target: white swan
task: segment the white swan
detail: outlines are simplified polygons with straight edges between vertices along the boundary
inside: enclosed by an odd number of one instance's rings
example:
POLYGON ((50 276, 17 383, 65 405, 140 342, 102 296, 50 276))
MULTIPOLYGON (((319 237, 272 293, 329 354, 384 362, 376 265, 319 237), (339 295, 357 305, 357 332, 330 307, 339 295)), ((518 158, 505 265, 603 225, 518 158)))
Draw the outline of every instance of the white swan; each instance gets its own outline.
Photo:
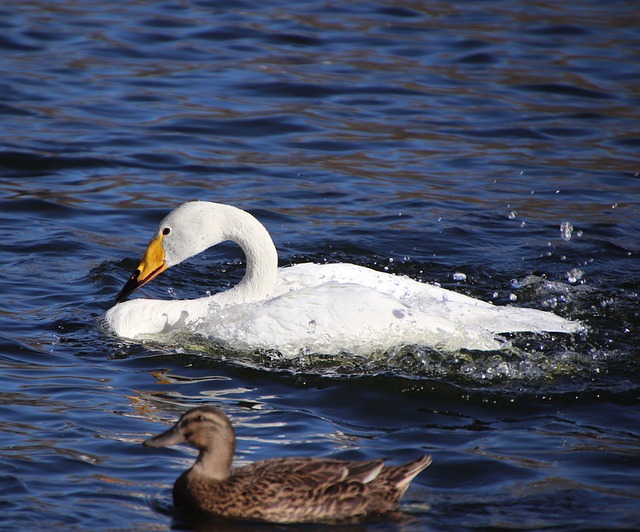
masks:
POLYGON ((461 349, 491 350, 501 348, 503 342, 495 334, 522 331, 577 332, 581 325, 550 313, 533 309, 497 306, 429 284, 351 264, 302 264, 278 268, 276 249, 266 229, 250 214, 232 206, 201 201, 184 203, 164 218, 137 268, 116 298, 116 304, 105 315, 106 325, 119 336, 130 339, 163 338, 163 334, 181 331, 203 335, 234 349, 276 349, 286 356, 294 356, 300 352, 327 353, 350 352, 360 354, 384 351, 405 345, 419 345, 449 350, 461 349), (246 256, 246 272, 242 280, 231 289, 201 299, 168 301, 143 299, 123 301, 133 292, 167 269, 227 239, 239 243, 246 256))

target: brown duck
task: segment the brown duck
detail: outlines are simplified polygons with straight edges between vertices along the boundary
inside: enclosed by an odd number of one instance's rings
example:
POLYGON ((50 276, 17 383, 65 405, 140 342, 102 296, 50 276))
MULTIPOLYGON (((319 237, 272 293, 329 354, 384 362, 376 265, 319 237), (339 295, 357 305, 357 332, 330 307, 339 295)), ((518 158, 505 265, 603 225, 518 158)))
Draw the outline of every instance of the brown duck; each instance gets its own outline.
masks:
POLYGON ((235 452, 236 440, 233 427, 222 411, 216 407, 206 406, 192 409, 185 413, 173 427, 161 434, 145 441, 144 446, 159 447, 188 442, 200 451, 194 465, 177 479, 173 488, 174 505, 181 510, 206 512, 227 518, 259 520, 282 523, 336 521, 351 519, 393 511, 413 479, 433 461, 428 454, 401 466, 385 466, 383 460, 351 461, 323 458, 279 458, 259 461, 243 467, 232 468, 231 463, 235 452))

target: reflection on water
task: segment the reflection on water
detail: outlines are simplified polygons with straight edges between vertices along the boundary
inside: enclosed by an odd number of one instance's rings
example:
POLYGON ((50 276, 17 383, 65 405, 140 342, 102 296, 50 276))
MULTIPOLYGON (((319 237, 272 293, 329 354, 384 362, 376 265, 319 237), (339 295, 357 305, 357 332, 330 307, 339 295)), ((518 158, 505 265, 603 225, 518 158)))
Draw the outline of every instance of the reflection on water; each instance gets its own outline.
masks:
MULTIPOLYGON (((171 506, 170 484, 195 458, 188 448, 148 453, 140 443, 197 403, 223 406, 238 428, 238 462, 287 455, 406 459, 428 452, 435 462, 412 484, 399 515, 348 529, 429 530, 484 528, 640 529, 638 505, 638 292, 639 183, 638 179, 637 10, 632 2, 388 2, 330 3, 93 2, 92 0, 4 4, 0 10, 2 29, 0 163, 0 415, 1 529, 210 529, 214 524, 182 521, 171 506), (260 217, 275 240, 281 265, 302 262, 351 262, 429 282, 496 304, 544 309, 585 323, 589 328, 578 336, 511 334, 501 351, 447 353, 413 347, 364 357, 303 355, 287 360, 270 351, 239 353, 192 339, 169 345, 121 342, 96 326, 139 258, 151 230, 170 209, 192 198, 234 204, 260 217)), ((233 246, 220 246, 163 275, 140 295, 164 299, 199 297, 235 284, 242 275, 243 255, 233 246)), ((215 529, 274 529, 260 525, 216 522, 215 529)))

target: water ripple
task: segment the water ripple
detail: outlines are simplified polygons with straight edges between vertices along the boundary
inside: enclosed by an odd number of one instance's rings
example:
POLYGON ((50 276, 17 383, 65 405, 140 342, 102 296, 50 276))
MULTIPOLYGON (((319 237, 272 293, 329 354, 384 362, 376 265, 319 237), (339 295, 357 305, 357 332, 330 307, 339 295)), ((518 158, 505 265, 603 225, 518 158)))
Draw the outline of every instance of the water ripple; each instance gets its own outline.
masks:
MULTIPOLYGON (((195 457, 189 449, 146 452, 139 443, 195 404, 221 404, 237 424, 239 462, 290 454, 404 460, 429 451, 435 461, 407 492, 402 518, 366 524, 379 530, 502 528, 639 528, 638 497, 638 280, 639 233, 637 19, 633 2, 404 2, 365 0, 361 2, 106 2, 63 0, 59 2, 8 3, 0 8, 2 30, 0 165, 0 287, 0 419, 7 435, 1 449, 3 529, 159 529, 199 527, 173 517, 170 483, 195 457), (269 352, 240 354, 194 342, 178 345, 129 344, 107 335, 96 324, 137 262, 157 222, 175 205, 195 198, 236 204, 259 217, 273 236, 283 263, 348 261, 430 282, 495 303, 547 309, 584 321, 590 330, 574 339, 514 335, 506 352, 446 354, 414 347, 368 358, 303 354, 291 361, 269 352)), ((243 256, 234 246, 221 246, 163 275, 142 294, 148 297, 196 297, 228 287, 242 276, 243 256)))

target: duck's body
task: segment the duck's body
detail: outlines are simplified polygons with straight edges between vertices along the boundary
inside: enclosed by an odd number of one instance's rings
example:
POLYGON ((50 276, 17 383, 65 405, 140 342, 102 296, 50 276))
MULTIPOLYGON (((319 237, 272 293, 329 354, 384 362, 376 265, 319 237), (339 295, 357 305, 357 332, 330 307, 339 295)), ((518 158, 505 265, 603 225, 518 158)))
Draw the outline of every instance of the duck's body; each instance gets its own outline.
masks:
POLYGON ((247 272, 241 282, 232 289, 200 299, 166 301, 141 299, 117 304, 108 311, 105 317, 108 327, 123 338, 141 338, 184 329, 224 343, 236 349, 275 349, 287 355, 294 355, 303 350, 322 353, 350 352, 364 354, 373 350, 383 351, 404 345, 416 344, 453 350, 462 348, 485 350, 501 348, 501 342, 494 334, 523 331, 576 332, 581 325, 550 313, 531 309, 497 306, 429 284, 351 264, 302 264, 278 269, 276 250, 265 228, 249 214, 231 206, 205 202, 189 202, 170 213, 162 222, 139 267, 118 296, 119 301, 166 269, 224 240, 233 240, 241 246, 247 258, 247 272))
POLYGON ((164 433, 144 442, 146 446, 159 447, 185 442, 195 446, 200 452, 195 464, 178 478, 173 489, 174 505, 181 510, 205 512, 226 518, 258 520, 282 523, 336 521, 388 512, 397 508, 398 502, 415 476, 431 463, 431 457, 427 455, 401 466, 385 466, 383 460, 357 461, 316 458, 288 458, 264 460, 240 468, 230 468, 235 448, 235 436, 232 426, 224 414, 216 407, 198 407, 184 414, 175 426, 164 433))

